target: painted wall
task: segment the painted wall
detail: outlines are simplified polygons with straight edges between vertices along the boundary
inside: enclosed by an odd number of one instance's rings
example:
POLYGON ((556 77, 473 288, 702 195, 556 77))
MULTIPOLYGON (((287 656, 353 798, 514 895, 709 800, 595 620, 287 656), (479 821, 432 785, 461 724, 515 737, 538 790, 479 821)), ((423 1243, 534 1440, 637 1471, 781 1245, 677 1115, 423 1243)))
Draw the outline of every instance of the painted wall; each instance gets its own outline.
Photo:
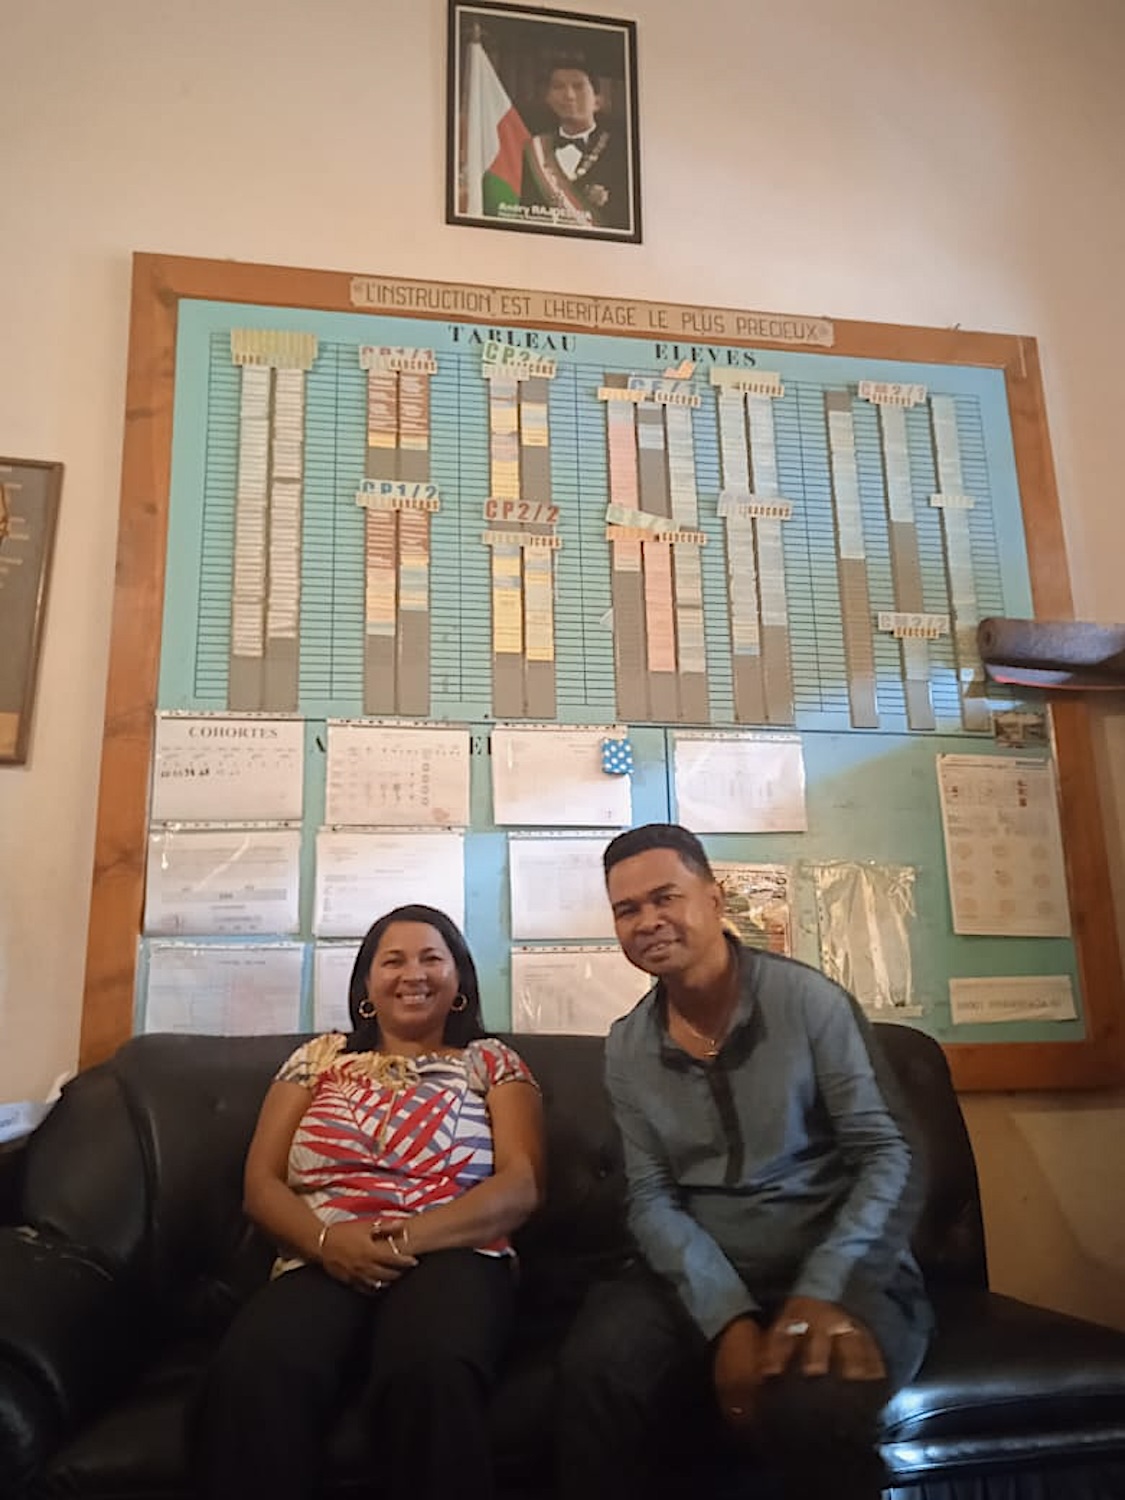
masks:
MULTIPOLYGON (((67 470, 30 765, 0 770, 0 1100, 39 1095, 76 1057, 114 559, 131 251, 144 250, 763 308, 832 316, 1021 332, 1039 337, 1078 614, 1107 621, 1125 615, 1120 576, 1125 529, 1118 465, 1125 225, 1119 166, 1125 137, 1125 11, 1116 0, 736 0, 629 0, 623 11, 639 20, 647 243, 615 247, 446 227, 443 222, 444 7, 440 0, 156 0, 36 0, 35 6, 0 0, 4 87, 0 88, 0 453, 64 460, 67 470)), ((1118 1164, 1125 1150, 1125 1096, 1070 1097, 973 1097, 966 1106, 980 1161, 995 1281, 1001 1289, 1125 1325, 1125 1245, 1118 1164)), ((1101 725, 1102 782, 1122 927, 1125 923, 1125 706, 1115 707, 1101 725)))

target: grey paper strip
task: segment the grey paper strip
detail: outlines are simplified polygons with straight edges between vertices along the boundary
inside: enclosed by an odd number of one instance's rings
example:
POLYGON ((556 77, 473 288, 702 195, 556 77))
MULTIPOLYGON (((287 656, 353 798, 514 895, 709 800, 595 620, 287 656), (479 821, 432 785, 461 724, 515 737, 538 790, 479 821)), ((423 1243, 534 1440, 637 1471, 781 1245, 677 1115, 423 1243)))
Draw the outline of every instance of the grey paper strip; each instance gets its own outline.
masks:
POLYGON ((427 483, 430 478, 430 458, 429 449, 417 450, 399 449, 397 454, 398 462, 398 478, 405 482, 416 483, 427 483))
POLYGON ((401 611, 399 618, 396 711, 405 715, 428 716, 430 712, 430 615, 428 611, 401 611))
POLYGON ((916 530, 915 524, 891 521, 889 525, 889 535, 896 611, 903 613, 922 613, 925 607, 916 530))
POLYGON ((364 642, 364 714, 393 716, 397 710, 396 687, 396 641, 394 636, 366 635, 364 642))
POLYGON ((663 408, 638 403, 635 414, 636 422, 640 509, 652 514, 667 517, 671 516, 671 506, 669 497, 663 408))
POLYGON ((684 672, 680 674, 680 721, 689 724, 709 724, 711 720, 708 680, 704 673, 684 672))
POLYGON ((913 680, 907 677, 904 686, 908 722, 911 730, 933 730, 936 726, 936 721, 929 681, 913 680))
POLYGON ((844 642, 849 681, 849 695, 852 723, 856 728, 877 728, 879 723, 875 684, 875 668, 871 621, 871 612, 866 563, 857 559, 840 558, 838 562, 844 642))
POLYGON ((494 653, 492 674, 493 690, 492 698, 494 715, 499 718, 521 718, 526 716, 524 688, 524 656, 514 653, 494 653))
POLYGON ((528 717, 536 719, 553 719, 557 717, 556 671, 554 662, 528 661, 526 665, 526 710, 528 717))
POLYGON ((782 531, 783 521, 771 518, 762 518, 755 521, 760 579, 762 665, 767 713, 770 723, 792 723, 794 716, 793 688, 787 600, 786 596, 782 531))
POLYGON ((678 722, 681 716, 678 678, 675 673, 657 672, 648 672, 649 718, 658 722, 678 722))
POLYGON ((650 719, 647 690, 647 674, 644 620, 643 574, 614 569, 612 577, 612 587, 617 717, 628 722, 644 722, 650 719))
POLYGON ((771 724, 792 724, 795 720, 789 632, 787 628, 765 625, 762 632, 762 664, 767 718, 771 724))
POLYGON ((297 640, 267 639, 264 667, 262 708, 267 711, 294 712, 299 706, 299 656, 297 640))
MULTIPOLYGON (((941 507, 951 610, 951 621, 961 697, 962 724, 970 731, 988 732, 991 728, 991 715, 983 689, 985 677, 977 646, 976 634, 980 616, 976 590, 968 510, 957 505, 941 507)), ((953 397, 936 395, 930 399, 931 417, 941 496, 961 496, 964 489, 955 401, 953 397)))
POLYGON ((263 694, 264 686, 264 658, 233 655, 230 656, 228 690, 228 706, 231 710, 248 711, 257 711, 264 708, 263 694))
POLYGON ((768 724, 761 656, 734 655, 732 659, 735 709, 735 717, 740 724, 768 724))

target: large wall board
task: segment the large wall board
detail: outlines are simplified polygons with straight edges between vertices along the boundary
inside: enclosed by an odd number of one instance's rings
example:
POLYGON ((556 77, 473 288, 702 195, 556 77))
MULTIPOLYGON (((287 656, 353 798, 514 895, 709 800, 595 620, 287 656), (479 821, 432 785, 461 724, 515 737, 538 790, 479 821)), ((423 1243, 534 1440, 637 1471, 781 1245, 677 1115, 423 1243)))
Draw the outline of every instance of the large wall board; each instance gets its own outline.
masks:
POLYGON ((213 725, 300 721, 302 812, 261 841, 268 860, 284 846, 300 864, 299 891, 274 924, 210 933, 215 944, 285 948, 301 991, 293 1019, 312 1025, 325 919, 314 867, 329 846, 326 745, 340 723, 463 727, 473 750, 463 817, 465 925, 481 965, 489 1024, 511 1023, 514 951, 537 953, 511 925, 511 864, 530 853, 492 803, 496 726, 598 726, 633 749, 631 818, 695 820, 716 860, 785 871, 792 952, 813 962, 857 950, 859 927, 839 919, 841 865, 877 907, 907 892, 881 932, 907 978, 877 986, 869 1012, 923 1026, 946 1044, 961 1088, 1091 1086, 1120 1078, 1122 986, 1086 712, 1079 701, 1052 707, 1050 743, 1021 741, 1043 706, 1006 699, 987 683, 974 647, 976 622, 989 613, 1065 618, 1071 611, 1034 340, 138 255, 136 259, 118 575, 83 1031, 83 1062, 105 1056, 144 1016, 153 951, 165 962, 168 930, 143 915, 149 840, 167 856, 171 824, 150 803, 156 716, 214 715, 213 725), (728 764, 736 802, 752 765, 797 764, 806 786, 800 815, 741 823, 712 792, 728 764), (1056 788, 1063 847, 1052 891, 1048 845, 1056 788), (983 830, 1010 788, 1018 828, 1000 809, 992 852, 983 830), (990 1004, 1001 979, 1015 996, 1010 1020, 990 1004))

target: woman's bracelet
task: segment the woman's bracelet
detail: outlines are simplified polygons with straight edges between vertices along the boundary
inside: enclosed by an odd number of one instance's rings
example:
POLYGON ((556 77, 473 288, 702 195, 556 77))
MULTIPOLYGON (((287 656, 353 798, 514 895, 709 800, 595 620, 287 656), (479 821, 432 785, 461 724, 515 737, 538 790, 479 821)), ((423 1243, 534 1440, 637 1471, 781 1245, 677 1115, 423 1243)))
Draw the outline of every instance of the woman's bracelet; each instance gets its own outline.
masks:
POLYGON ((319 1259, 323 1259, 323 1248, 328 1231, 332 1226, 331 1221, 323 1224, 319 1232, 316 1243, 316 1252, 319 1259))

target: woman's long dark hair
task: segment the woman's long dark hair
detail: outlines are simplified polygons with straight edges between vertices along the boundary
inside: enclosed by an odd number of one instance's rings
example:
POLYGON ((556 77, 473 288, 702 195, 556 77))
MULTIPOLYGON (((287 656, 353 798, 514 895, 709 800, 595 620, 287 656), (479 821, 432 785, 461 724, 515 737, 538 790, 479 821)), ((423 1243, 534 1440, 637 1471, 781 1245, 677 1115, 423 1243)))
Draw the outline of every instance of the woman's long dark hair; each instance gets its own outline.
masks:
POLYGON ((458 976, 460 993, 468 1001, 463 1009, 449 1011, 442 1036, 444 1045, 460 1048, 485 1035, 482 1018, 478 976, 467 942, 457 925, 442 911, 422 904, 412 904, 396 908, 377 919, 366 934, 359 948, 349 983, 349 1010, 352 1026, 346 1049, 350 1052, 379 1050, 381 1039, 378 1016, 366 1019, 359 1014, 359 1006, 366 997, 369 971, 380 942, 388 927, 397 921, 431 926, 442 936, 454 961, 458 976))

